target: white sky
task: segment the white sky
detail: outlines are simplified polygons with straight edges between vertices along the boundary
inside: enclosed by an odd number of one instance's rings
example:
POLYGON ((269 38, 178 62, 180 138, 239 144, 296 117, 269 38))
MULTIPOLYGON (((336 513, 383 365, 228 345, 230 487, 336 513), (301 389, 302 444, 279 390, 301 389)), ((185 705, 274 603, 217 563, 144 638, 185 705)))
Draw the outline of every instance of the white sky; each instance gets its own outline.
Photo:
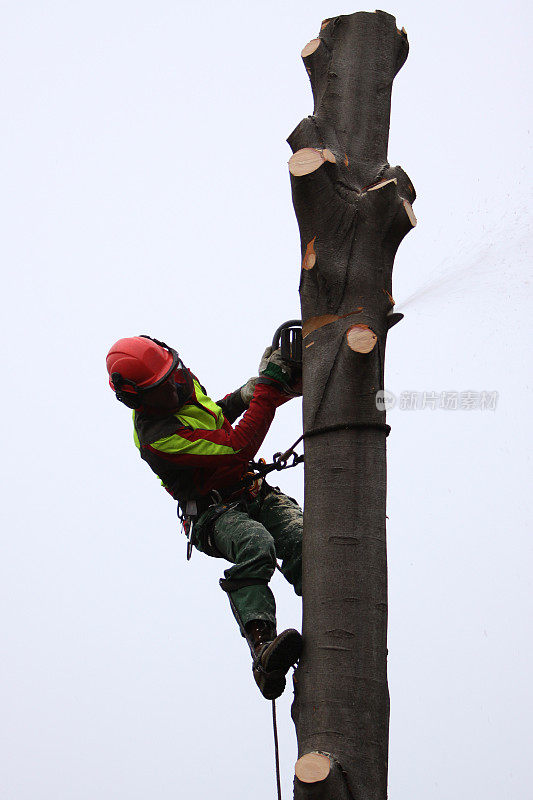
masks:
MULTIPOLYGON (((299 53, 325 17, 372 8, 314 0, 286 2, 12 2, 0 2, 0 91, 2 126, 0 237, 4 273, 3 538, 0 580, 2 607, 0 794, 3 800, 134 800, 272 798, 275 794, 270 707, 254 686, 246 650, 217 583, 223 564, 196 553, 187 565, 173 505, 133 449, 129 414, 106 388, 105 353, 118 337, 147 332, 176 346, 216 399, 254 373, 259 356, 279 322, 298 315, 299 238, 290 198, 285 137, 312 108, 311 93, 299 53)), ((394 295, 407 317, 389 336, 386 385, 398 396, 405 391, 498 391, 497 409, 492 411, 392 410, 389 443, 390 688, 391 692, 390 796, 393 800, 530 798, 531 643, 530 428, 527 410, 531 402, 527 334, 531 309, 531 233, 530 7, 524 2, 448 2, 394 2, 386 7, 408 31, 412 52, 394 84, 389 161, 403 165, 416 186, 418 227, 401 245, 394 270, 394 295)), ((299 401, 281 409, 261 453, 268 457, 300 435, 299 401)), ((296 746, 287 691, 279 705, 284 797, 290 797, 296 746)), ((299 602, 276 576, 280 625, 300 624, 299 602)), ((281 487, 301 500, 303 473, 283 475, 281 487)))

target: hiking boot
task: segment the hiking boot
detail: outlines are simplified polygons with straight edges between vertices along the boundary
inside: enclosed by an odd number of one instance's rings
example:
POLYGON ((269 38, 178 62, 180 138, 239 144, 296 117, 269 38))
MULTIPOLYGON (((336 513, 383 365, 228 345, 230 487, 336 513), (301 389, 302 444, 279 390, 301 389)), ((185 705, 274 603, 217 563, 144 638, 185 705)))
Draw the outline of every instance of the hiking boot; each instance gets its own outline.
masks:
POLYGON ((266 699, 272 700, 278 697, 283 693, 286 683, 285 677, 290 667, 298 661, 302 648, 302 637, 295 629, 287 629, 277 636, 275 629, 267 623, 261 625, 261 621, 253 621, 247 625, 246 629, 250 636, 253 644, 255 656, 253 666, 253 672, 254 678, 261 692, 266 699))
POLYGON ((245 625, 245 630, 249 642, 253 649, 255 659, 265 644, 273 641, 277 635, 275 624, 269 622, 264 620, 252 620, 245 625))

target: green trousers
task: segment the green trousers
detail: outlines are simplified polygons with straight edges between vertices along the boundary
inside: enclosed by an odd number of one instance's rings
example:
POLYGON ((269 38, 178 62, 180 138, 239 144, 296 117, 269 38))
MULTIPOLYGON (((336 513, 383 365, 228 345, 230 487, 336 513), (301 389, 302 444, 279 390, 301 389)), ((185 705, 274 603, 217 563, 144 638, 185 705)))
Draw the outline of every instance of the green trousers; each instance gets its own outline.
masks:
POLYGON ((212 524, 209 519, 209 510, 197 521, 194 543, 198 549, 211 555, 221 556, 234 565, 223 573, 228 581, 261 580, 262 584, 245 586, 231 591, 231 596, 241 628, 252 620, 265 620, 276 625, 276 608, 274 596, 268 585, 277 565, 277 559, 281 560, 281 571, 298 595, 302 595, 302 579, 301 566, 303 513, 297 503, 277 489, 266 487, 260 496, 251 502, 244 502, 220 515, 212 524), (211 545, 206 544, 208 539, 211 545))

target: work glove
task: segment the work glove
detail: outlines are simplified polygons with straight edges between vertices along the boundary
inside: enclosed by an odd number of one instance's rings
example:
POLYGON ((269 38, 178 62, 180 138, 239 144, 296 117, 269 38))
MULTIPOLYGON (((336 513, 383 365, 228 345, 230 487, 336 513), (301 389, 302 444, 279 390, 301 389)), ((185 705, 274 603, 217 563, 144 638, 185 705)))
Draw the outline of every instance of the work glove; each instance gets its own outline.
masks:
POLYGON ((240 393, 242 400, 246 407, 248 407, 251 401, 254 392, 258 377, 251 377, 240 389, 240 393))
POLYGON ((268 346, 265 350, 261 358, 258 368, 258 375, 260 375, 266 368, 268 364, 269 359, 273 351, 272 346, 268 346))
MULTIPOLYGON (((240 393, 243 403, 248 407, 253 395, 257 383, 258 377, 254 376, 247 381, 240 389, 240 393)), ((258 368, 258 376, 267 367, 268 359, 272 352, 272 347, 267 347, 262 356, 258 368)))
MULTIPOLYGON (((266 379, 264 382, 270 383, 278 386, 287 394, 294 396, 301 396, 301 379, 297 379, 297 376, 293 376, 291 368, 281 356, 280 350, 273 351, 272 345, 265 349, 258 367, 259 376, 266 379)), ((253 396, 258 379, 258 377, 251 377, 240 389, 240 393, 243 403, 248 406, 253 396)))
POLYGON ((295 395, 292 385, 292 379, 291 368, 287 362, 282 358, 280 349, 274 350, 270 347, 265 350, 259 366, 259 371, 260 379, 267 379, 260 381, 278 385, 286 394, 295 395))

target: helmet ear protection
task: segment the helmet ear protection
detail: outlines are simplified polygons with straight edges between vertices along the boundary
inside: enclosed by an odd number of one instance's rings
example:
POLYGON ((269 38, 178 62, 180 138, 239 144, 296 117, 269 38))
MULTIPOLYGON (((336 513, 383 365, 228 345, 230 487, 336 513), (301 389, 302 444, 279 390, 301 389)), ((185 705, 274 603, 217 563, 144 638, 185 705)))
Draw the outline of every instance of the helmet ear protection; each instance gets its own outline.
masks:
POLYGON ((168 379, 180 361, 178 352, 163 342, 151 337, 147 335, 140 335, 141 338, 149 339, 169 352, 173 358, 171 367, 164 376, 151 385, 144 387, 139 387, 136 382, 123 377, 120 372, 112 372, 111 379, 117 400, 132 409, 138 409, 143 403, 143 393, 160 385, 168 379), (126 391, 124 387, 129 387, 126 391))
POLYGON ((142 391, 135 382, 123 377, 120 372, 114 372, 111 374, 111 378, 115 391, 115 395, 117 399, 129 408, 133 409, 137 409, 142 405, 141 393, 142 391), (131 387, 131 391, 123 391, 123 387, 127 385, 131 387))

